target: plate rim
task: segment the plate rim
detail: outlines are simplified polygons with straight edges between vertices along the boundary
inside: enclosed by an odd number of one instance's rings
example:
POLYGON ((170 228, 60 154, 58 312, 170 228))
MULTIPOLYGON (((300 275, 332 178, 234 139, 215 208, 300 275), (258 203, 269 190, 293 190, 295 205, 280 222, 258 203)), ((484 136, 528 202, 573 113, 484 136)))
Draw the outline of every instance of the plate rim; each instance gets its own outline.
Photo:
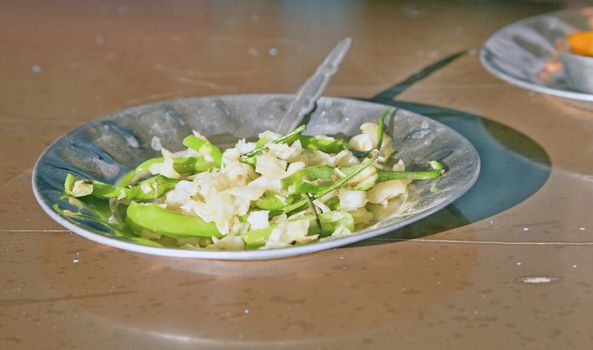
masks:
POLYGON ((576 12, 585 9, 589 9, 593 10, 593 7, 581 7, 583 8, 560 10, 541 14, 528 17, 511 23, 502 27, 489 36, 484 42, 480 50, 480 61, 484 68, 492 75, 511 84, 528 90, 576 101, 593 102, 593 94, 586 93, 569 90, 560 90, 513 77, 493 65, 487 60, 487 56, 493 52, 487 49, 487 44, 503 31, 508 30, 508 28, 524 23, 528 23, 541 17, 545 17, 557 15, 561 13, 565 13, 576 12))
MULTIPOLYGON (((391 226, 372 229, 363 233, 349 235, 325 241, 291 247, 259 250, 225 251, 195 250, 175 248, 155 247, 148 246, 113 238, 90 231, 72 223, 55 212, 45 200, 38 185, 39 169, 41 162, 54 145, 64 138, 89 124, 105 119, 113 118, 113 114, 132 109, 158 105, 169 102, 206 98, 213 98, 226 96, 243 97, 273 96, 286 97, 294 97, 294 94, 277 94, 256 93, 252 94, 234 94, 195 96, 176 99, 159 101, 133 106, 112 112, 90 120, 58 137, 43 151, 36 161, 33 169, 31 185, 35 199, 45 213, 56 222, 72 232, 97 243, 137 253, 169 257, 221 260, 233 260, 244 261, 278 259, 322 251, 344 246, 378 236, 401 228, 426 217, 444 208, 465 194, 475 184, 479 177, 481 166, 481 159, 474 145, 465 137, 457 131, 446 125, 424 115, 402 108, 398 109, 430 120, 445 128, 466 142, 469 147, 468 150, 475 156, 476 162, 475 168, 469 181, 459 190, 437 205, 403 220, 391 226)), ((390 106, 384 104, 350 98, 328 96, 324 96, 320 99, 349 101, 380 106, 390 106)))

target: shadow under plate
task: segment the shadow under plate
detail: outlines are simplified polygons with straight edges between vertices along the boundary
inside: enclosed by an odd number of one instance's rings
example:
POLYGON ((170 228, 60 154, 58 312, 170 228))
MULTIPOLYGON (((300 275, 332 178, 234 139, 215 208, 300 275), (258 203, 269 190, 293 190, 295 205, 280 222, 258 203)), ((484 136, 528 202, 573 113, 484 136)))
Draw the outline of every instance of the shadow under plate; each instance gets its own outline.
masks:
POLYGON ((475 147, 481 159, 481 172, 477 182, 467 193, 445 208, 421 220, 393 232, 354 244, 361 246, 422 237, 442 232, 485 219, 513 207, 527 199, 541 188, 550 176, 550 159, 542 147, 529 137, 503 124, 469 113, 436 106, 375 98, 368 101, 381 103, 412 111, 436 120, 452 128, 468 139, 475 147))

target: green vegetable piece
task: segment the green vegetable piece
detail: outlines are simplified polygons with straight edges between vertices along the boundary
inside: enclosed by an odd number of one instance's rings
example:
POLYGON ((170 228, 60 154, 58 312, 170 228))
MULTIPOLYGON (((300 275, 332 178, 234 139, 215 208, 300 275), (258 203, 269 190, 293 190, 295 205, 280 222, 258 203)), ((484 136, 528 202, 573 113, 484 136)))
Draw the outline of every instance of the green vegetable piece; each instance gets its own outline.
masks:
POLYGON ((325 202, 326 207, 327 206, 333 211, 337 210, 339 207, 340 201, 338 196, 334 196, 325 202))
POLYGON ((222 237, 213 223, 208 223, 196 216, 189 216, 178 213, 162 208, 155 204, 140 204, 135 202, 131 202, 127 210, 127 215, 126 220, 134 232, 140 234, 145 230, 153 233, 157 233, 177 239, 181 238, 200 237, 222 237))
POLYGON ((77 197, 81 197, 86 196, 91 194, 93 190, 92 184, 87 181, 80 181, 82 182, 77 181, 75 176, 69 173, 68 173, 65 179, 64 186, 64 193, 70 196, 77 197))
POLYGON ((173 158, 173 167, 175 171, 181 174, 192 174, 207 171, 221 166, 215 162, 209 161, 204 157, 189 157, 187 158, 173 158))
MULTIPOLYGON (((371 168, 371 174, 361 182, 357 184, 348 184, 353 190, 364 191, 368 190, 374 186, 377 182, 377 168, 371 168)), ((356 171, 356 167, 347 167, 339 169, 346 174, 350 174, 351 172, 356 171)))
POLYGON ((190 135, 183 139, 183 145, 189 148, 193 149, 206 157, 206 158, 211 157, 213 163, 217 166, 215 167, 220 167, 223 153, 222 150, 211 143, 207 140, 203 138, 198 137, 194 135, 190 135))
POLYGON ((152 240, 139 237, 129 237, 128 239, 135 243, 142 245, 154 247, 164 247, 163 245, 159 243, 152 240))
POLYGON ((117 181, 115 185, 121 187, 125 187, 133 183, 139 179, 150 175, 149 168, 154 164, 162 163, 165 159, 162 157, 157 157, 144 161, 133 170, 129 172, 117 181))
POLYGON ((309 206, 312 211, 314 215, 316 226, 317 224, 318 232, 321 234, 325 233, 324 232, 323 227, 321 223, 319 215, 315 206, 313 202, 313 200, 312 196, 308 193, 306 193, 306 197, 308 201, 309 206))
POLYGON ((382 146, 384 133, 384 124, 386 116, 394 110, 392 109, 387 109, 381 114, 378 127, 377 141, 378 139, 377 144, 374 148, 380 151, 380 150, 382 146))
POLYGON ((115 186, 93 180, 76 180, 76 177, 71 174, 67 174, 64 185, 64 194, 74 197, 82 197, 90 195, 100 198, 113 198, 121 195, 125 196, 125 189, 115 186))
POLYGON ((259 138, 256 143, 255 149, 256 148, 262 148, 269 142, 274 140, 269 140, 266 138, 259 138))
POLYGON ((434 160, 428 162, 433 170, 427 171, 407 172, 409 171, 397 171, 377 170, 378 176, 377 182, 380 182, 392 180, 424 180, 437 178, 445 173, 445 171, 439 161, 434 160))
POLYGON ((146 200, 155 199, 160 197, 164 195, 171 190, 174 189, 179 180, 167 178, 167 177, 159 175, 142 181, 133 187, 126 190, 126 198, 130 200, 146 200))
POLYGON ((347 149, 347 143, 343 140, 339 139, 323 138, 319 138, 315 136, 301 135, 300 134, 299 139, 304 149, 315 150, 319 150, 324 152, 333 154, 338 153, 342 150, 347 149))
POLYGON ((77 180, 73 175, 68 174, 65 181, 65 194, 75 197, 82 197, 91 195, 97 198, 116 198, 132 200, 147 200, 159 198, 172 189, 173 189, 179 180, 171 179, 164 176, 156 176, 145 180, 133 186, 128 188, 107 184, 99 181, 91 180, 77 180))
POLYGON ((286 197, 276 194, 272 192, 265 192, 263 196, 258 199, 254 202, 254 206, 259 209, 266 210, 275 211, 280 210, 287 205, 292 203, 293 201, 292 197, 286 197))
POLYGON ((318 234, 322 237, 328 236, 334 233, 336 229, 340 226, 345 226, 348 230, 353 231, 355 227, 355 223, 353 218, 351 214, 347 212, 339 211, 332 211, 328 212, 319 214, 319 219, 321 224, 323 228, 323 234, 320 234, 318 227, 314 225, 315 215, 305 215, 297 217, 300 219, 309 219, 312 223, 309 227, 308 235, 318 234))
POLYGON ((244 235, 242 237, 247 249, 254 249, 264 245, 269 237, 273 230, 278 225, 270 225, 268 227, 249 231, 244 235))
MULTIPOLYGON (((372 165, 375 161, 379 153, 375 151, 371 153, 371 158, 369 158, 364 162, 354 167, 353 168, 352 172, 348 174, 344 177, 335 182, 330 186, 315 195, 315 198, 319 198, 330 192, 343 186, 356 175, 372 165)), ((288 206, 283 209, 282 212, 287 214, 296 210, 300 209, 306 205, 308 202, 307 198, 298 202, 288 206)))
POLYGON ((333 180, 332 177, 337 178, 335 175, 335 169, 331 167, 324 165, 314 166, 303 168, 284 178, 281 181, 283 189, 286 190, 292 185, 298 184, 304 181, 327 180, 333 180))
MULTIPOLYGON (((121 196, 125 198, 132 197, 135 190, 127 189, 97 181, 90 181, 92 188, 92 195, 97 198, 117 198, 121 196)), ((83 182, 86 180, 82 180, 83 182)))
MULTIPOLYGON (((294 130, 287 134, 279 137, 272 141, 272 142, 277 144, 282 143, 289 143, 293 141, 297 136, 304 131, 306 127, 305 125, 301 125, 294 130)), ((266 141, 263 145, 257 147, 253 150, 242 155, 244 159, 252 157, 260 153, 265 147, 266 141)), ((258 144, 262 141, 259 139, 258 144)))
POLYGON ((292 187, 291 193, 296 194, 304 194, 308 193, 313 194, 317 194, 326 190, 333 184, 331 183, 324 184, 317 182, 303 182, 297 183, 292 187))
POLYGON ((354 231, 355 224, 352 215, 346 212, 338 211, 330 211, 332 212, 320 213, 319 218, 321 225, 322 229, 320 232, 315 225, 311 225, 309 230, 309 234, 318 234, 322 237, 328 236, 332 234, 339 226, 345 226, 349 231, 354 231))
MULTIPOLYGON (((322 237, 331 235, 340 226, 345 226, 349 231, 354 231, 355 225, 352 215, 346 212, 338 211, 325 212, 318 215, 319 220, 319 224, 322 228, 322 231, 316 223, 316 215, 306 215, 300 216, 293 220, 308 220, 311 222, 308 233, 310 235, 318 234, 322 237)), ((247 249, 255 249, 264 246, 272 232, 278 225, 271 225, 268 227, 249 231, 242 236, 247 249)))
MULTIPOLYGON (((192 174, 210 170, 217 167, 216 163, 212 161, 208 161, 203 157, 188 157, 184 158, 173 158, 173 167, 175 171, 181 174, 192 174)), ((138 180, 150 175, 149 169, 152 165, 164 162, 164 157, 156 157, 148 160, 142 163, 135 169, 129 172, 116 182, 116 186, 125 187, 136 182, 138 180)))
POLYGON ((384 110, 381 115, 379 119, 379 123, 377 133, 377 143, 371 150, 364 152, 351 149, 351 151, 355 157, 360 158, 368 156, 373 150, 380 150, 383 142, 384 131, 385 125, 385 119, 388 115, 394 111, 394 109, 389 108, 384 110))

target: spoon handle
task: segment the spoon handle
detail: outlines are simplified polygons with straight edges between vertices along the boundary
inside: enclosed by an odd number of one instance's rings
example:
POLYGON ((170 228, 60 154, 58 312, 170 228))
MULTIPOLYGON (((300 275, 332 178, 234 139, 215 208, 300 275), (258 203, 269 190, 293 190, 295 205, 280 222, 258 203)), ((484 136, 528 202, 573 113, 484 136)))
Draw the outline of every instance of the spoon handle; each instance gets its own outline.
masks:
POLYGON ((347 37, 339 42, 333 50, 328 55, 312 76, 307 79, 297 92, 295 100, 292 102, 287 111, 281 119, 276 131, 282 133, 286 133, 295 128, 300 124, 304 117, 313 111, 318 100, 327 86, 331 77, 336 73, 338 67, 348 50, 351 44, 351 38, 347 37))

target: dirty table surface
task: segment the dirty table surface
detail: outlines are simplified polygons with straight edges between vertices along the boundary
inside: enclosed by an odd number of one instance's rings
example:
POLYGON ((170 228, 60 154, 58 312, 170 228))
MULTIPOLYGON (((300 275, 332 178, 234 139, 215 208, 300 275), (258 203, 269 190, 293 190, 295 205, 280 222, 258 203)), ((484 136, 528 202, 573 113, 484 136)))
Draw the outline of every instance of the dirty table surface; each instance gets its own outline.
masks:
POLYGON ((381 349, 391 348, 522 349, 593 349, 593 112, 578 109, 553 98, 514 87, 488 74, 479 63, 479 49, 486 38, 502 26, 528 16, 580 5, 549 2, 299 2, 94 1, 4 1, 0 10, 0 180, 4 200, 0 206, 0 349, 258 348, 381 349), (387 103, 419 112, 453 127, 475 144, 482 159, 482 175, 473 189, 449 207, 405 229, 355 245, 293 258, 256 262, 232 262, 165 258, 136 254, 99 245, 69 232, 54 222, 37 206, 31 190, 31 171, 37 157, 54 140, 67 131, 104 114, 145 103, 191 96, 295 91, 339 39, 351 35, 354 44, 326 93, 387 103))

